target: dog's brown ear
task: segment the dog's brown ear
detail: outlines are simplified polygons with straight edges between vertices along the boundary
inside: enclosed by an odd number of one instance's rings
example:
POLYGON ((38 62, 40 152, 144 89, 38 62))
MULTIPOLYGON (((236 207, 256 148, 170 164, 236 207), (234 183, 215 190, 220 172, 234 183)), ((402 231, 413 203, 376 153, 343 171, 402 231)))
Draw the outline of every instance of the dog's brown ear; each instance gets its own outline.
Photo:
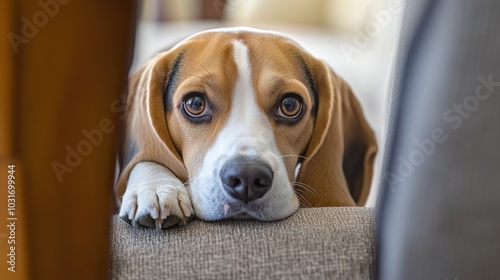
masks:
POLYGON ((129 175, 133 167, 139 162, 148 161, 156 162, 166 167, 182 181, 187 181, 187 171, 170 135, 166 119, 167 114, 164 99, 165 87, 176 62, 176 53, 166 52, 158 55, 130 77, 127 90, 125 104, 124 136, 120 157, 120 173, 115 186, 115 190, 119 198, 124 194, 129 175))
POLYGON ((316 85, 317 97, 317 113, 314 125, 313 134, 308 145, 297 180, 311 187, 315 191, 302 193, 304 197, 311 206, 347 206, 364 205, 368 196, 373 172, 373 163, 377 148, 374 134, 364 118, 361 107, 348 84, 335 74, 323 61, 313 60, 311 70, 316 85))

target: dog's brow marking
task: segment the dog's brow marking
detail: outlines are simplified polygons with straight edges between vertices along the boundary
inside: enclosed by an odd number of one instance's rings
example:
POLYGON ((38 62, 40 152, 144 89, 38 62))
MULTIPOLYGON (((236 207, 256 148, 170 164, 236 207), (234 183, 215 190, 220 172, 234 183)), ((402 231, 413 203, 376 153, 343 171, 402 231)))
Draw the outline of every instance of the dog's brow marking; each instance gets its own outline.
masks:
POLYGON ((306 80, 309 93, 313 102, 313 106, 311 109, 312 113, 316 116, 318 104, 318 97, 315 80, 311 72, 311 70, 303 58, 299 56, 299 60, 304 73, 304 76, 306 80))
POLYGON ((233 93, 232 108, 230 117, 230 121, 237 121, 240 125, 243 124, 248 125, 246 129, 252 128, 252 124, 257 124, 259 120, 264 120, 263 115, 258 108, 258 107, 255 97, 255 93, 253 89, 251 73, 251 67, 248 56, 248 48, 241 41, 235 40, 233 42, 233 54, 238 73, 238 79, 233 93))
POLYGON ((178 82, 178 77, 180 65, 183 58, 183 53, 180 53, 174 62, 171 70, 167 78, 166 85, 164 91, 164 110, 165 112, 170 111, 172 110, 173 104, 173 94, 177 86, 178 82))

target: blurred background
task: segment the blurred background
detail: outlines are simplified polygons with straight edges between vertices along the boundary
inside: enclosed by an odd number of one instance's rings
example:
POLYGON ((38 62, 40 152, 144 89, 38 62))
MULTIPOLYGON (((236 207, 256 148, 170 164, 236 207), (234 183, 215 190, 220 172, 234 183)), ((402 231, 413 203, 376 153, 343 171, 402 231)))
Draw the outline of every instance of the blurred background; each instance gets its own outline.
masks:
MULTIPOLYGON (((382 148, 387 98, 391 83, 390 75, 395 56, 396 43, 402 15, 403 0, 253 0, 143 0, 141 4, 140 19, 137 32, 134 61, 131 70, 133 72, 158 52, 166 50, 171 46, 194 33, 211 28, 233 26, 247 26, 283 32, 295 40, 313 55, 324 60, 341 76, 350 84, 361 103, 369 123, 375 131, 380 148, 382 148)), ((377 191, 375 187, 379 178, 375 175, 372 185, 372 189, 367 206, 374 206, 377 191)), ((375 167, 376 174, 379 166, 381 151, 375 167)))

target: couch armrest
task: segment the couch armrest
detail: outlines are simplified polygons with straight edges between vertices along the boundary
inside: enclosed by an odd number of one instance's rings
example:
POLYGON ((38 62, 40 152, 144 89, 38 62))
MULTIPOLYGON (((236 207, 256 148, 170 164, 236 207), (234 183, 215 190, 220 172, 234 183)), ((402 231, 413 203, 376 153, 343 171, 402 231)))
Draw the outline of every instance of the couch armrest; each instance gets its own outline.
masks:
POLYGON ((204 222, 195 220, 186 225, 162 231, 134 228, 114 215, 112 225, 112 251, 111 266, 113 279, 253 279, 276 278, 284 279, 307 278, 346 279, 373 279, 375 259, 375 217, 373 209, 358 207, 340 207, 338 208, 303 208, 289 218, 276 222, 238 221, 204 222))

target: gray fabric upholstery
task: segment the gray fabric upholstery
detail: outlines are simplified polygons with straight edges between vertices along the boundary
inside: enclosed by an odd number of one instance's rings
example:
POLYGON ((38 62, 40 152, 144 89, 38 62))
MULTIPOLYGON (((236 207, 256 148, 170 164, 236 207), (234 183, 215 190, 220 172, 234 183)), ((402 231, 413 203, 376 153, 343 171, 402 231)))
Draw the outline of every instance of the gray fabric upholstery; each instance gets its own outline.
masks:
POLYGON ((398 76, 400 85, 396 90, 397 111, 392 116, 394 130, 384 174, 380 222, 379 279, 500 279, 500 113, 500 9, 500 2, 492 0, 451 0, 437 1, 407 1, 407 15, 412 15, 404 31, 410 31, 409 36, 403 46, 404 61, 398 76), (436 128, 442 131, 436 134, 436 128))
POLYGON ((112 279, 372 279, 374 274, 375 238, 375 217, 373 209, 358 207, 343 208, 312 208, 302 209, 287 219, 275 222, 239 221, 203 222, 196 219, 185 226, 177 227, 162 231, 134 228, 114 215, 112 223, 112 260, 111 265, 112 279))

